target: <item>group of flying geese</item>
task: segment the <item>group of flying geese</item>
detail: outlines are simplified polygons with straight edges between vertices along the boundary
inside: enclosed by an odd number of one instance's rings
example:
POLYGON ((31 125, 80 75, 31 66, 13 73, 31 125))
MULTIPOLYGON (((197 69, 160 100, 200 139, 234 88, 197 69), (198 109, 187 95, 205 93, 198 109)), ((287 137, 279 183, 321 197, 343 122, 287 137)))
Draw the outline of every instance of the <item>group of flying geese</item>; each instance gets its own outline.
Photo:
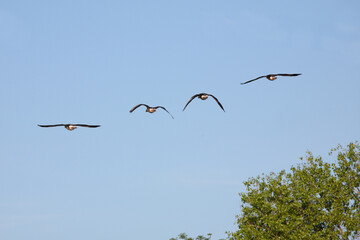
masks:
MULTIPOLYGON (((37 125, 40 127, 55 127, 62 126, 66 128, 66 129, 70 131, 74 130, 78 127, 97 128, 101 126, 101 125, 76 124, 75 124, 55 124, 51 125, 37 125)), ((214 96, 210 94, 206 93, 200 93, 191 97, 189 101, 188 101, 183 109, 183 112, 192 100, 193 101, 196 97, 202 100, 206 100, 209 96, 213 98, 217 103, 221 109, 225 112, 225 111, 222 105, 218 99, 214 96)), ((292 77, 302 75, 298 73, 296 74, 270 74, 261 76, 245 82, 240 84, 247 84, 262 78, 266 78, 271 81, 272 81, 276 80, 278 76, 283 76, 292 77)), ((145 106, 146 108, 145 112, 154 113, 159 108, 163 109, 165 111, 174 119, 174 118, 171 114, 165 107, 161 106, 159 106, 151 107, 146 104, 138 104, 131 109, 130 112, 131 113, 141 106, 145 106)))

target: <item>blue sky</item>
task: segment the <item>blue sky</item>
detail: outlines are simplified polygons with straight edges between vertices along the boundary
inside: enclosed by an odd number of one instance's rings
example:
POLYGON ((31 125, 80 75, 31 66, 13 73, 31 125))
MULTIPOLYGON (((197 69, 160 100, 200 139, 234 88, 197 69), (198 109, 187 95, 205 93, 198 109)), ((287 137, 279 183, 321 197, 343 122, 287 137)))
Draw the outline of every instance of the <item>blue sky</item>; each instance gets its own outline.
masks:
POLYGON ((238 193, 244 191, 243 181, 261 174, 286 169, 298 163, 307 150, 325 157, 331 147, 359 140, 360 122, 359 70, 360 62, 360 3, 356 1, 251 1, 41 1, 5 1, 0 2, 0 107, 1 111, 0 160, 0 238, 9 240, 76 239, 119 239, 148 240, 168 239, 182 232, 192 235, 213 233, 216 239, 225 236, 225 231, 235 230, 235 215, 240 213, 240 200, 238 193), (101 124, 99 129, 80 129, 70 132, 62 128, 42 129, 37 124, 76 123, 101 124), (280 72, 304 74, 293 78, 280 78, 273 82, 263 79, 244 85, 240 83, 261 75, 280 72), (183 113, 183 107, 191 96, 200 92, 212 93, 220 100, 227 112, 222 111, 211 98, 206 101, 194 100, 183 113), (142 107, 130 114, 129 110, 138 103, 164 106, 175 116, 174 120, 163 110, 149 115, 142 107))

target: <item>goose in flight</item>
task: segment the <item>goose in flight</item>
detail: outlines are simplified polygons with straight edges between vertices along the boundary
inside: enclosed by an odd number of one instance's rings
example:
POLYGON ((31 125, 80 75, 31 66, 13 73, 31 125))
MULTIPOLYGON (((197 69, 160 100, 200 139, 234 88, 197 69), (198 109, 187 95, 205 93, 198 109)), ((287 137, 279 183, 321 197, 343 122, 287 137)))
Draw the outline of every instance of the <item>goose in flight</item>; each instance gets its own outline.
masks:
POLYGON ((37 125, 40 127, 53 127, 64 126, 67 130, 71 131, 76 129, 77 127, 81 127, 96 128, 102 126, 100 125, 95 125, 79 124, 55 124, 53 125, 37 125))
POLYGON ((210 94, 204 93, 200 93, 198 94, 197 94, 191 97, 190 99, 185 106, 183 110, 184 111, 190 102, 197 97, 198 98, 202 100, 205 100, 210 96, 217 102, 221 109, 225 112, 225 111, 222 105, 216 97, 210 94))
POLYGON ((262 76, 256 78, 240 84, 246 84, 252 82, 261 78, 262 78, 266 77, 268 80, 273 81, 277 79, 277 76, 289 76, 291 77, 300 75, 302 74, 270 74, 262 76))
POLYGON ((157 109, 160 108, 164 110, 174 119, 174 117, 170 114, 171 113, 167 111, 166 108, 165 108, 161 106, 151 107, 145 104, 139 104, 135 106, 129 111, 131 113, 139 107, 141 106, 145 106, 146 108, 146 112, 152 113, 156 112, 157 109))

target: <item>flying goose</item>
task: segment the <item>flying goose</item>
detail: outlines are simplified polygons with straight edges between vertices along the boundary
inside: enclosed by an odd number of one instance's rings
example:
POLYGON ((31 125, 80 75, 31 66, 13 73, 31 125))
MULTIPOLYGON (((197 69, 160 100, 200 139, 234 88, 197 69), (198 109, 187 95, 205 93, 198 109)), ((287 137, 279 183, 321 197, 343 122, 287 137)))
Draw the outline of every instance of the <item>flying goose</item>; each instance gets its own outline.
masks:
POLYGON ((262 76, 256 78, 240 84, 246 84, 252 82, 261 78, 266 77, 268 80, 273 81, 277 79, 277 76, 291 76, 289 77, 295 76, 302 75, 300 74, 270 74, 262 76))
POLYGON ((161 106, 151 107, 145 104, 139 104, 135 106, 129 111, 131 113, 136 109, 141 106, 145 106, 146 108, 146 112, 152 113, 156 112, 157 109, 160 108, 164 110, 174 119, 174 117, 170 114, 171 113, 167 111, 166 108, 165 108, 161 106))
POLYGON ((191 97, 190 99, 185 106, 183 110, 184 111, 190 102, 197 97, 198 98, 202 100, 205 100, 210 96, 217 102, 221 109, 225 112, 225 111, 222 105, 216 97, 210 94, 204 93, 200 93, 198 94, 197 94, 191 97))
POLYGON ((81 127, 96 128, 102 126, 100 125, 95 125, 79 124, 55 124, 53 125, 37 125, 40 127, 53 127, 64 126, 67 130, 71 131, 76 129, 77 127, 81 127))

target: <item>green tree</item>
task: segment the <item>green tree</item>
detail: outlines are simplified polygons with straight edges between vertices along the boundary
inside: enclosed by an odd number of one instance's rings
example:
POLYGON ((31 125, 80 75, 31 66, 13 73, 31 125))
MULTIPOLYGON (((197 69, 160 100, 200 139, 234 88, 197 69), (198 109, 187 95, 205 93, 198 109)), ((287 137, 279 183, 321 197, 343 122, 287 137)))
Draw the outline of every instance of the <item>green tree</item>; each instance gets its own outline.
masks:
POLYGON ((360 239, 360 147, 358 143, 350 143, 345 150, 341 146, 331 150, 330 155, 336 155, 336 161, 332 164, 324 162, 321 157, 315 157, 309 152, 298 167, 292 167, 290 173, 283 171, 277 174, 273 173, 267 176, 252 178, 245 182, 248 191, 240 194, 242 202, 241 214, 237 217, 238 231, 228 234, 229 240, 253 239, 360 239))
POLYGON ((186 233, 182 233, 177 236, 179 237, 169 239, 172 240, 211 240, 211 238, 212 234, 210 233, 207 234, 207 237, 205 237, 201 235, 197 236, 195 239, 190 237, 188 237, 186 233))

